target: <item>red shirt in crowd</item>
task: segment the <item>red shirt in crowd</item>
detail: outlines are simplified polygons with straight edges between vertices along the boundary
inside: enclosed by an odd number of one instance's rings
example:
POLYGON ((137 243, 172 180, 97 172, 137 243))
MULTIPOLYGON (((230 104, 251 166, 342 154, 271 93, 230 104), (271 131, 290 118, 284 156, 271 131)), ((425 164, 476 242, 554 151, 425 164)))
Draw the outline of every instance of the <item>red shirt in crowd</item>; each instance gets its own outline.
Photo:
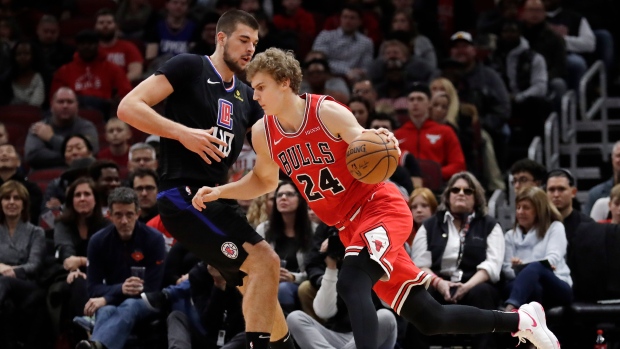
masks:
POLYGON ((97 156, 98 159, 105 159, 113 161, 121 167, 127 167, 128 163, 128 151, 125 153, 121 155, 113 155, 109 147, 105 148, 100 150, 97 156))
POLYGON ((275 27, 281 30, 289 30, 303 35, 308 38, 313 38, 316 34, 316 28, 313 15, 309 12, 299 7, 292 15, 277 14, 273 16, 273 23, 275 27))
POLYGON ((400 148, 403 152, 407 151, 414 155, 416 158, 435 161, 441 165, 442 176, 445 181, 449 180, 451 176, 461 171, 466 171, 466 164, 460 143, 452 128, 427 119, 419 130, 411 120, 404 123, 401 128, 397 129, 394 133, 399 141, 400 148))
POLYGON ((69 87, 75 91, 77 95, 91 96, 103 99, 112 99, 114 89, 117 95, 122 98, 132 89, 131 84, 127 78, 125 72, 119 67, 113 63, 107 61, 105 55, 100 51, 98 56, 93 62, 84 62, 77 52, 74 55, 74 60, 60 67, 56 72, 53 77, 50 94, 52 95, 61 87, 69 87))
POLYGON ((113 63, 120 67, 127 73, 128 69, 128 65, 135 62, 142 63, 143 59, 142 55, 135 45, 129 41, 119 39, 111 46, 99 46, 100 52, 104 54, 104 55, 108 61, 113 63))

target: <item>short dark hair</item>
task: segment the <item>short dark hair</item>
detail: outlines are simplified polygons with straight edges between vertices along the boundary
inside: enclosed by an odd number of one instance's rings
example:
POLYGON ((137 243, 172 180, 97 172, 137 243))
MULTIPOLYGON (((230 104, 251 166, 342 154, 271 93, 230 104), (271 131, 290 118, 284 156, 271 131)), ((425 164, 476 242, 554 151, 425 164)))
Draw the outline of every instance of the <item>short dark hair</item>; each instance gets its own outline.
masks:
POLYGON ((96 12, 96 14, 95 18, 98 18, 102 16, 112 16, 115 22, 116 22, 115 18, 115 14, 110 9, 106 8, 102 8, 96 12))
POLYGON ((363 11, 362 7, 356 4, 345 4, 342 8, 341 13, 345 10, 356 12, 358 15, 360 20, 363 20, 363 11))
POLYGON ((528 158, 524 158, 515 162, 510 169, 510 174, 514 174, 522 172, 530 173, 533 177, 534 181, 538 181, 542 183, 545 181, 547 174, 545 167, 537 162, 532 160, 528 158))
POLYGON ((398 123, 395 118, 391 115, 387 113, 373 113, 369 118, 368 122, 369 126, 370 128, 370 126, 374 120, 385 120, 389 121, 392 130, 396 130, 398 127, 398 123))
POLYGON ((331 72, 330 68, 329 63, 326 59, 322 59, 316 58, 314 59, 313 59, 303 63, 303 67, 304 69, 308 69, 311 65, 316 64, 322 65, 324 68, 326 73, 330 74, 331 72))
POLYGON ((136 193, 132 188, 122 187, 118 187, 111 191, 108 197, 108 207, 112 212, 113 204, 117 203, 124 204, 130 204, 134 203, 136 208, 139 209, 139 204, 138 197, 136 193))
POLYGON ((141 178, 149 176, 153 178, 155 182, 155 183, 159 188, 159 179, 158 175, 154 170, 146 168, 138 168, 130 174, 129 179, 129 184, 133 189, 135 177, 136 178, 141 178))
POLYGON ((101 159, 103 160, 98 160, 89 166, 89 174, 91 178, 95 181, 96 181, 100 178, 102 174, 102 170, 108 168, 114 168, 118 171, 120 172, 120 168, 118 164, 116 162, 109 160, 105 159, 101 159))
POLYGON ((93 148, 92 144, 84 135, 80 134, 73 134, 66 137, 65 138, 61 146, 61 153, 64 158, 64 153, 65 153, 68 141, 72 138, 77 137, 82 139, 85 143, 87 148, 91 153, 93 152, 93 148))
POLYGON ((251 28, 255 30, 259 30, 259 24, 257 20, 250 14, 246 12, 241 10, 234 9, 226 12, 220 17, 217 23, 216 28, 216 32, 222 32, 229 36, 235 31, 238 24, 246 25, 251 28))
POLYGON ((568 180, 570 188, 575 186, 575 179, 571 172, 569 170, 561 168, 560 168, 552 170, 553 171, 548 172, 547 179, 554 177, 560 177, 565 178, 568 180))

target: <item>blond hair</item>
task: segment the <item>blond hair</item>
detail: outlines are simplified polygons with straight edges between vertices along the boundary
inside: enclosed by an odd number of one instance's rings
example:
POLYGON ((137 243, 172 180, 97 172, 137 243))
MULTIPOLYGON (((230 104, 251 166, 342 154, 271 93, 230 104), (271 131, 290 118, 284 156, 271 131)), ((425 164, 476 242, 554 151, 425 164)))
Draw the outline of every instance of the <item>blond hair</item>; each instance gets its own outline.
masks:
POLYGON ((265 194, 260 196, 253 200, 248 209, 246 216, 251 226, 255 228, 261 223, 268 220, 267 207, 267 202, 270 194, 265 194))
MULTIPOLYGON (((526 200, 530 202, 534 207, 536 214, 535 226, 537 231, 537 236, 542 239, 544 237, 552 222, 557 221, 562 222, 562 216, 555 206, 551 203, 546 192, 536 186, 527 186, 518 192, 515 201, 517 204, 522 201, 526 200)), ((517 220, 515 220, 515 231, 518 224, 517 220)))
POLYGON ((276 82, 281 83, 289 79, 289 86, 294 93, 298 95, 301 84, 302 74, 300 64, 294 56, 292 51, 286 51, 276 48, 269 48, 264 52, 257 54, 247 67, 246 71, 247 79, 251 81, 254 76, 259 72, 264 72, 270 75, 276 82))
POLYGON ((446 121, 456 127, 458 127, 458 117, 460 106, 460 101, 456 90, 454 86, 451 81, 445 78, 435 78, 431 83, 430 87, 435 83, 439 83, 444 89, 448 97, 449 103, 446 119, 446 121))
POLYGON ((609 196, 610 202, 620 199, 620 184, 617 184, 612 188, 609 196))

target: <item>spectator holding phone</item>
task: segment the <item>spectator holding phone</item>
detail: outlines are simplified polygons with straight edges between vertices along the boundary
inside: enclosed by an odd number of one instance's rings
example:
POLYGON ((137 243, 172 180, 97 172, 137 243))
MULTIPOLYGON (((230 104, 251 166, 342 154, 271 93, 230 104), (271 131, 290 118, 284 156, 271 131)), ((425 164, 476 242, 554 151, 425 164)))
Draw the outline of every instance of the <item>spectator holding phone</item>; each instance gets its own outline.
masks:
POLYGON ((502 271, 507 280, 505 288, 508 298, 505 302, 507 312, 531 301, 537 301, 547 308, 569 304, 572 300, 572 281, 569 268, 565 260, 567 249, 567 240, 561 214, 551 203, 543 190, 537 187, 527 187, 517 194, 516 201, 516 219, 514 228, 505 234, 505 251, 503 267, 502 271))
MULTIPOLYGON (((436 212, 420 226, 414 238, 411 255, 414 263, 424 271, 437 275, 429 288, 430 294, 442 304, 455 303, 493 310, 500 306, 500 294, 493 284, 499 280, 504 252, 504 238, 502 229, 495 219, 486 213, 486 202, 484 190, 476 178, 470 172, 460 172, 451 177, 441 197, 441 204, 436 212)), ((484 348, 492 338, 489 334, 474 336, 473 347, 484 348)), ((408 330, 417 331, 410 325, 408 330)), ((415 342, 416 346, 425 344, 415 342)), ((418 336, 423 341, 425 336, 418 336)))

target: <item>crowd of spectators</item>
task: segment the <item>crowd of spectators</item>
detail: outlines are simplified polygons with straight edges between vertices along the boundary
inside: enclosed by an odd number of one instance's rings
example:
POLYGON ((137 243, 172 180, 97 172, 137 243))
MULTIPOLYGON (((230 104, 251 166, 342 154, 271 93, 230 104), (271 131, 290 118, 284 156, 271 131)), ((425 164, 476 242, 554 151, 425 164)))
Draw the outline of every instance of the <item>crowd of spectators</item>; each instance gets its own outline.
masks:
MULTIPOLYGON (((203 264, 170 236, 160 221, 157 208, 159 136, 144 134, 115 117, 118 101, 168 59, 180 53, 213 54, 217 19, 226 11, 235 7, 254 14, 261 25, 257 53, 274 46, 294 51, 304 70, 301 93, 328 94, 349 107, 363 128, 384 127, 396 133, 403 155, 391 182, 401 190, 412 211, 415 226, 406 247, 417 266, 442 277, 427 287, 438 301, 510 310, 535 299, 547 307, 569 304, 573 300, 570 257, 581 224, 620 224, 620 143, 615 143, 611 157, 613 177, 591 189, 586 203, 577 202, 574 176, 563 168, 548 172, 538 163, 524 158, 531 139, 542 134, 545 117, 559 108, 562 94, 576 87, 589 66, 598 59, 603 61, 610 86, 615 82, 618 69, 614 45, 620 37, 620 6, 611 0, 343 0, 339 1, 311 0, 0 0, 0 348, 71 348, 87 337, 109 349, 145 345, 156 333, 155 347, 244 348, 240 295, 209 265, 203 264), (486 213, 489 193, 511 187, 517 192, 515 225, 503 227, 486 213)), ((281 258, 279 298, 292 333, 301 349, 320 347, 349 348, 353 343, 347 310, 335 287, 344 253, 336 230, 318 221, 293 183, 283 178, 275 192, 239 204, 254 227, 270 243, 281 258)), ((432 341, 376 301, 381 349, 428 346, 432 341)), ((247 143, 229 175, 233 181, 251 169, 256 158, 247 143)), ((477 348, 496 348, 506 344, 498 335, 479 335, 466 340, 477 348)), ((153 107, 163 114, 165 103, 153 107)))

